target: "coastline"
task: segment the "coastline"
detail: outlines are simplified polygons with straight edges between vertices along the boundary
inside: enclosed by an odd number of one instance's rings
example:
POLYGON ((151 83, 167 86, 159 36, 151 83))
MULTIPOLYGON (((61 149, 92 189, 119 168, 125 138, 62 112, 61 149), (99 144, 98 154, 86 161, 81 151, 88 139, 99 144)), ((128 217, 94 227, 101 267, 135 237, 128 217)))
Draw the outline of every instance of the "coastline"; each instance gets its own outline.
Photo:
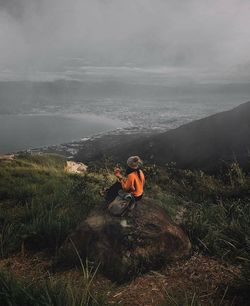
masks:
POLYGON ((158 130, 142 130, 135 127, 128 127, 126 128, 119 128, 114 130, 102 132, 89 137, 85 137, 79 140, 74 140, 70 142, 35 148, 31 148, 15 152, 11 152, 11 154, 21 154, 25 153, 36 154, 44 154, 48 153, 53 154, 59 154, 65 156, 69 160, 75 160, 79 161, 78 153, 81 151, 81 161, 83 160, 86 162, 91 161, 95 155, 97 151, 103 152, 108 149, 112 147, 121 143, 121 142, 126 143, 137 139, 146 138, 152 135, 162 133, 162 131, 158 130))
POLYGON ((36 152, 43 151, 51 147, 58 149, 62 144, 77 143, 97 135, 125 128, 128 126, 125 122, 105 117, 101 115, 100 116, 85 114, 47 114, 26 114, 0 115, 1 119, 0 131, 0 154, 9 154, 23 152, 36 152))

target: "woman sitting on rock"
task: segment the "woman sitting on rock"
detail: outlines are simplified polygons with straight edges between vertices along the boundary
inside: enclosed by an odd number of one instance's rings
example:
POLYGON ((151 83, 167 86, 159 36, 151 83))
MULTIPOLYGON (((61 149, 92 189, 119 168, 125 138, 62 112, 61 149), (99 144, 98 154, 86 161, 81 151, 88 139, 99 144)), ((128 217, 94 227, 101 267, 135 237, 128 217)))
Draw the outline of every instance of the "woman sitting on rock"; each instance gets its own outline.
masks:
POLYGON ((132 195, 134 201, 138 201, 142 199, 143 195, 145 180, 144 174, 141 169, 142 163, 141 159, 137 156, 130 156, 127 161, 127 167, 125 177, 121 173, 121 168, 115 168, 114 171, 115 176, 118 178, 118 181, 108 189, 106 191, 106 198, 108 204, 113 201, 121 190, 132 195))

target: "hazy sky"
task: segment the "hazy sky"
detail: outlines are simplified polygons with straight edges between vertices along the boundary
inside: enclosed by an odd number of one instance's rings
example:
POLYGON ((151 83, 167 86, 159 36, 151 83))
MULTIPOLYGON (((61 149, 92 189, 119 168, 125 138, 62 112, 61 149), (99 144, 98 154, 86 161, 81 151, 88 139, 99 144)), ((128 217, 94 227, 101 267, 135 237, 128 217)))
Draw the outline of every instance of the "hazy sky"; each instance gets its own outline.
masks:
POLYGON ((139 78, 146 75, 155 76, 169 81, 176 82, 186 81, 207 83, 220 82, 250 82, 250 0, 244 0, 64 0, 0 0, 0 79, 45 79, 64 78, 83 79, 98 76, 135 76, 139 78))

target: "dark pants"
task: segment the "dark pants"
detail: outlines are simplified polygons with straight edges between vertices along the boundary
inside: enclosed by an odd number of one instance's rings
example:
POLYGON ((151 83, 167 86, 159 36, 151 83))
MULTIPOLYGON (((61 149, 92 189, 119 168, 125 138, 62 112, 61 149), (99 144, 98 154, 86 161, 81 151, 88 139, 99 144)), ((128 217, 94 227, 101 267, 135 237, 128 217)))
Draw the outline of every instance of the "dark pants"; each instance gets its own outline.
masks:
MULTIPOLYGON (((106 190, 106 194, 105 198, 107 202, 107 203, 111 203, 118 195, 119 190, 123 189, 122 188, 122 186, 120 182, 117 182, 113 184, 110 188, 106 190)), ((142 199, 143 195, 142 195, 138 197, 134 197, 136 202, 142 199)))
POLYGON ((117 196, 120 189, 121 191, 122 187, 122 186, 120 182, 115 182, 117 183, 114 183, 111 187, 106 190, 106 194, 105 198, 107 202, 107 203, 111 203, 117 196))

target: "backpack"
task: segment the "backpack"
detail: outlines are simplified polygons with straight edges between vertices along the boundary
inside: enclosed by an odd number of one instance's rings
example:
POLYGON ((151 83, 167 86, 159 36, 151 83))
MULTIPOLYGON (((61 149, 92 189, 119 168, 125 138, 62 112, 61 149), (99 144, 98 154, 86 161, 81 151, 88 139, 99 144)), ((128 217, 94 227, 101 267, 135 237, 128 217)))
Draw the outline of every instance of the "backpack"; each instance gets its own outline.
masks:
POLYGON ((134 208, 135 200, 132 194, 128 193, 126 193, 121 190, 120 192, 119 190, 118 196, 109 204, 108 209, 111 215, 116 216, 121 216, 125 214, 127 210, 131 210, 134 208))

